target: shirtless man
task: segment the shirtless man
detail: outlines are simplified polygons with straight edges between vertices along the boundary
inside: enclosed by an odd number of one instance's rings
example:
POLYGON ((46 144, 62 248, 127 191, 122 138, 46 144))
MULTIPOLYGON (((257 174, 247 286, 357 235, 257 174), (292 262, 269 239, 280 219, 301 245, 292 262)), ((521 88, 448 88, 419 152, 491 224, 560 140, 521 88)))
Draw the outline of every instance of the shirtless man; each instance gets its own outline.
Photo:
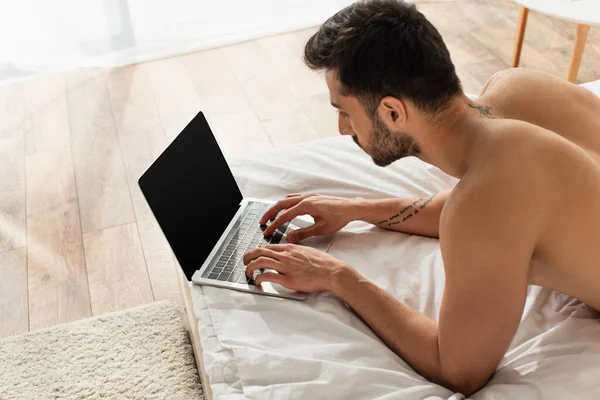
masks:
POLYGON ((248 276, 260 268, 273 269, 279 273, 262 273, 255 282, 274 282, 303 292, 332 291, 354 309, 388 346, 425 378, 468 396, 482 387, 490 378, 505 353, 519 325, 529 284, 541 285, 570 295, 600 310, 600 99, 589 91, 548 74, 524 69, 513 69, 496 73, 486 84, 478 100, 471 100, 462 90, 446 48, 438 32, 413 5, 393 0, 377 0, 352 4, 331 17, 306 44, 304 59, 309 68, 324 71, 333 106, 339 109, 340 133, 351 136, 381 167, 411 154, 461 180, 454 189, 423 199, 352 199, 310 194, 292 194, 279 202, 262 217, 261 224, 275 218, 264 233, 268 236, 275 228, 299 215, 310 214, 316 224, 288 235, 290 241, 298 241, 310 236, 334 233, 353 220, 366 221, 382 228, 439 238, 446 275, 446 283, 438 323, 419 314, 359 274, 349 264, 309 247, 290 244, 254 249, 245 255, 248 276))

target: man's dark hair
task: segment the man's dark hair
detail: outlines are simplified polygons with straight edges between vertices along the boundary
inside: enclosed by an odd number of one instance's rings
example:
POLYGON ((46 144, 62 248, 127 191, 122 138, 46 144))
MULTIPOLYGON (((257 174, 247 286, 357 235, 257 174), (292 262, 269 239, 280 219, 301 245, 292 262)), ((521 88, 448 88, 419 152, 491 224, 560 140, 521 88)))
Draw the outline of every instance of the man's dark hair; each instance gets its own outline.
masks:
POLYGON ((304 52, 304 63, 313 70, 334 70, 340 82, 342 94, 355 96, 361 100, 367 111, 373 115, 381 99, 386 96, 409 99, 419 108, 426 112, 434 113, 445 108, 451 98, 463 90, 447 49, 439 32, 414 5, 400 0, 368 0, 357 2, 341 10, 327 20, 306 44, 304 52))

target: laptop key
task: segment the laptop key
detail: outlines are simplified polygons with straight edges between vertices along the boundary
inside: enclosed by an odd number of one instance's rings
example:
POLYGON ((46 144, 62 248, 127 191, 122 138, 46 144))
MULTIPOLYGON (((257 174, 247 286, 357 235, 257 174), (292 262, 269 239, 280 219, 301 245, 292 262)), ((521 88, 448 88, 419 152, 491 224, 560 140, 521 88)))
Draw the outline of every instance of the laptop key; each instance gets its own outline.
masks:
POLYGON ((271 238, 270 244, 279 244, 281 241, 283 237, 283 235, 277 232, 273 234, 271 238))
POLYGON ((243 284, 247 283, 248 279, 246 275, 245 276, 245 271, 238 277, 237 282, 237 283, 241 283, 243 284))
POLYGON ((225 262, 220 261, 216 263, 216 267, 223 267, 225 266, 225 262))
POLYGON ((239 272, 234 272, 229 276, 228 281, 230 282, 234 282, 234 283, 238 281, 239 277, 242 274, 239 272))
POLYGON ((231 273, 227 272, 223 271, 218 277, 217 279, 221 281, 225 281, 229 278, 230 274, 231 273))
POLYGON ((231 256, 232 255, 232 251, 225 250, 224 252, 223 250, 223 255, 227 256, 231 256))
POLYGON ((226 272, 231 272, 235 269, 234 268, 233 266, 228 266, 224 267, 223 271, 226 272))
POLYGON ((239 259, 237 258, 243 257, 243 256, 245 253, 244 249, 237 249, 233 252, 232 257, 232 258, 239 259))
POLYGON ((236 266, 233 271, 234 274, 241 273, 241 272, 245 272, 245 267, 236 266))
POLYGON ((212 271, 213 272, 217 273, 221 273, 222 272, 222 268, 218 267, 214 267, 212 271))
POLYGON ((210 279, 217 279, 219 276, 219 274, 217 273, 212 273, 207 277, 210 279))

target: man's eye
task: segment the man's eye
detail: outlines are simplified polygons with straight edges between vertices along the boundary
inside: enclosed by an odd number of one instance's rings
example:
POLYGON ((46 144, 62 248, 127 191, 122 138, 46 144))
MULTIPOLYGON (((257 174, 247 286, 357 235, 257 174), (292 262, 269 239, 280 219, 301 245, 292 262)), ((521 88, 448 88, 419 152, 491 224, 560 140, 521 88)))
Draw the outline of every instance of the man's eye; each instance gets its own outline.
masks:
POLYGON ((346 113, 342 111, 339 111, 339 115, 343 118, 346 118, 350 116, 346 113))

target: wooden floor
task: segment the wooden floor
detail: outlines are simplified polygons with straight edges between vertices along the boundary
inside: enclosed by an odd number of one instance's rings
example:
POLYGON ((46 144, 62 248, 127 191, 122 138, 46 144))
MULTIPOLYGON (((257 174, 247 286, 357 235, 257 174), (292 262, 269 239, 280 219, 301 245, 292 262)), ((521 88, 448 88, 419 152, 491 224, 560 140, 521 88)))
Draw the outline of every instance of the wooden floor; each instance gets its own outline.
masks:
MULTIPOLYGON (((330 104, 323 76, 307 69, 301 62, 302 47, 315 28, 211 50, 115 69, 81 69, 0 88, 0 288, 0 336, 7 336, 164 299, 180 302, 174 258, 138 188, 137 178, 199 110, 203 110, 224 148, 227 157, 337 135, 336 115, 330 104)), ((449 48, 466 92, 477 94, 490 75, 509 66, 517 8, 511 1, 479 1, 421 3, 418 8, 439 28, 449 48)), ((576 25, 531 13, 523 46, 522 65, 566 76, 576 25)), ((600 31, 591 28, 579 75, 579 82, 600 79, 600 31)))

